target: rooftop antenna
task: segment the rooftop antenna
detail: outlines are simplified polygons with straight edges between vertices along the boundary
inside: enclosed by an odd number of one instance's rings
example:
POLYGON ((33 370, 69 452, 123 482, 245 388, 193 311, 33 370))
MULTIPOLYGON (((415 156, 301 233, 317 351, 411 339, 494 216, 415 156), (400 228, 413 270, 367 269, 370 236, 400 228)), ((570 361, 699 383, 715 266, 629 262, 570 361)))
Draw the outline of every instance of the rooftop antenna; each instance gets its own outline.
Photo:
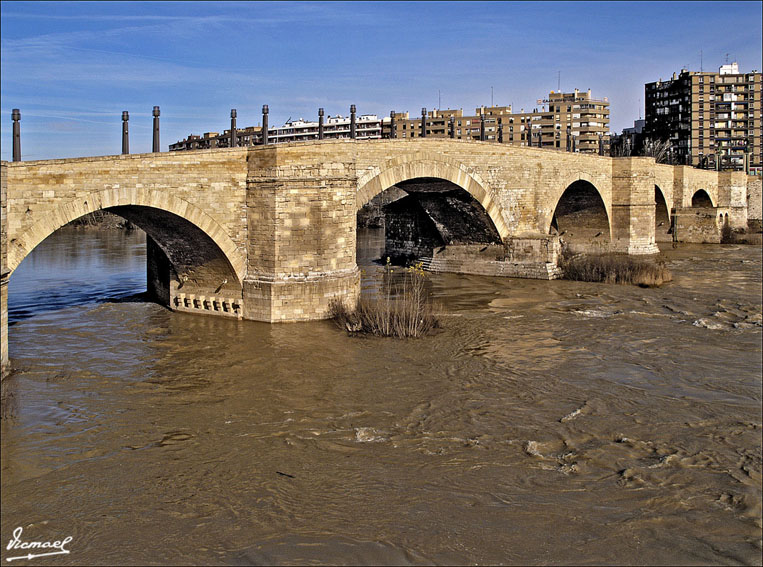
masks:
POLYGON ((438 109, 442 108, 441 107, 441 94, 439 88, 438 90, 438 109))
POLYGON ((638 101, 639 113, 639 119, 640 121, 642 117, 641 114, 641 101, 639 97, 638 101))
POLYGON ((701 62, 700 69, 701 67, 701 72, 703 72, 703 52, 701 49, 700 54, 700 58, 701 62))
POLYGON ((493 86, 491 86, 491 107, 495 106, 494 105, 493 96, 493 86))
POLYGON ((558 91, 561 92, 560 83, 560 77, 561 71, 558 71, 558 91))
POLYGON ((730 53, 726 53, 725 56, 725 63, 728 64, 729 54, 730 53))

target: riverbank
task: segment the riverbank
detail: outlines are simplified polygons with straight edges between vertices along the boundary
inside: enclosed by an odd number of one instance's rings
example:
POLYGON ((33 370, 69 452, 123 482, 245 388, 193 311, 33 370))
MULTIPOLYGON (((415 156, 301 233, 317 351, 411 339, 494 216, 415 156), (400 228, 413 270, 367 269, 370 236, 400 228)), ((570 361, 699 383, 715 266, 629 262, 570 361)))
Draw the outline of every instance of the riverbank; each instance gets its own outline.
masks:
POLYGON ((85 215, 71 222, 70 226, 80 229, 111 230, 134 230, 138 228, 131 222, 119 216, 103 210, 100 210, 95 212, 85 215))

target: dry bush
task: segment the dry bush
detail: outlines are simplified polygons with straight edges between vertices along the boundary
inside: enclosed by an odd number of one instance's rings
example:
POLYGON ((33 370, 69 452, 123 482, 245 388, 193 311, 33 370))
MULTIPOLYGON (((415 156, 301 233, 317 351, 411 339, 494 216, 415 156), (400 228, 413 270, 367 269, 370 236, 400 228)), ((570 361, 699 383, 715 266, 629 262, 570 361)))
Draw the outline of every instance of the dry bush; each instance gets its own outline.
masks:
POLYGON ((732 229, 727 222, 722 228, 721 233, 721 244, 740 244, 761 245, 763 242, 763 236, 761 233, 757 233, 742 229, 732 229))
POLYGON ((340 327, 351 333, 372 334, 378 336, 391 336, 401 338, 423 336, 439 326, 439 321, 431 302, 427 288, 427 277, 420 264, 404 269, 401 278, 393 277, 393 270, 388 262, 383 276, 382 291, 376 298, 361 297, 352 311, 343 301, 333 300, 330 305, 330 315, 340 327))
POLYGON ((626 284, 634 284, 643 287, 658 287, 667 282, 672 281, 672 275, 665 265, 664 261, 651 258, 642 258, 621 254, 608 253, 602 254, 574 255, 564 254, 559 264, 565 279, 581 281, 626 284))
POLYGON ((734 243, 736 241, 734 232, 728 223, 724 223, 721 229, 721 243, 727 244, 734 243))

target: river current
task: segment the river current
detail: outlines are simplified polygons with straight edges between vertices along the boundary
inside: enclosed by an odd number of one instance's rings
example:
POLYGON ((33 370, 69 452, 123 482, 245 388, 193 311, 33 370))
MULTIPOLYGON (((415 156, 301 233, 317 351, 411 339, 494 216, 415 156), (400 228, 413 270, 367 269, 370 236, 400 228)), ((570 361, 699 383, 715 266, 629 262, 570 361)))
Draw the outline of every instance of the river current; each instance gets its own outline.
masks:
MULTIPOLYGON (((410 340, 350 336, 329 322, 273 325, 178 313, 145 301, 145 247, 142 233, 66 228, 42 243, 11 277, 9 348, 16 372, 4 386, 8 400, 2 425, 2 558, 14 555, 5 546, 20 525, 25 541, 55 541, 71 536, 68 554, 17 563, 60 564, 761 564, 761 248, 752 246, 688 245, 663 250, 675 280, 661 288, 432 274, 432 295, 443 311, 439 334, 410 340)), ((374 287, 383 237, 378 231, 360 231, 358 257, 367 291, 374 287)))

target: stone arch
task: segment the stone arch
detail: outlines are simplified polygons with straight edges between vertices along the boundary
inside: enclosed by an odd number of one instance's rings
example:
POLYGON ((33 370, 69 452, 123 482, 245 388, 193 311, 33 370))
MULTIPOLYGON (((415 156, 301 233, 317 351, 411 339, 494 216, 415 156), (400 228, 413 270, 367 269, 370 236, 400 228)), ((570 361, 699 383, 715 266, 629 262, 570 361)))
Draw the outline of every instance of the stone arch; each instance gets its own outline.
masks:
POLYGON ((667 201, 665 194, 660 186, 656 184, 654 185, 655 205, 655 237, 657 240, 664 241, 670 240, 671 228, 671 209, 667 201))
POLYGON ((356 197, 356 209, 359 209, 380 193, 401 182, 421 178, 435 178, 449 181, 469 193, 484 209, 503 240, 509 235, 509 230, 501 212, 500 206, 485 182, 475 173, 467 170, 466 166, 455 160, 442 156, 419 155, 412 159, 400 159, 388 161, 382 169, 378 167, 359 179, 356 197))
POLYGON ((592 176, 585 172, 581 171, 572 174, 566 177, 561 184, 556 185, 547 201, 545 206, 540 205, 539 225, 539 229, 547 234, 549 233, 552 225, 555 213, 560 201, 565 193, 574 183, 582 181, 586 182, 591 185, 595 189, 602 201, 607 215, 611 235, 611 209, 610 200, 597 184, 592 176))
POLYGON ((612 225, 611 218, 611 208, 604 196, 596 185, 587 176, 581 175, 569 182, 561 192, 554 196, 553 201, 553 206, 544 221, 542 226, 546 227, 546 232, 550 233, 553 226, 553 222, 560 204, 565 196, 576 184, 580 187, 591 188, 599 199, 606 215, 606 219, 608 232, 608 238, 611 238, 612 225))
POLYGON ((7 266, 11 273, 35 247, 54 232, 70 222, 85 215, 99 210, 114 209, 118 214, 133 208, 145 208, 172 214, 195 227, 215 244, 228 263, 240 286, 245 276, 246 261, 236 245, 221 226, 214 219, 197 207, 186 201, 166 193, 145 189, 125 189, 113 188, 91 193, 55 206, 53 210, 44 212, 41 217, 18 236, 9 242, 7 266))
POLYGON ((691 202, 691 207, 716 207, 710 195, 707 191, 703 189, 699 189, 692 195, 691 202))

